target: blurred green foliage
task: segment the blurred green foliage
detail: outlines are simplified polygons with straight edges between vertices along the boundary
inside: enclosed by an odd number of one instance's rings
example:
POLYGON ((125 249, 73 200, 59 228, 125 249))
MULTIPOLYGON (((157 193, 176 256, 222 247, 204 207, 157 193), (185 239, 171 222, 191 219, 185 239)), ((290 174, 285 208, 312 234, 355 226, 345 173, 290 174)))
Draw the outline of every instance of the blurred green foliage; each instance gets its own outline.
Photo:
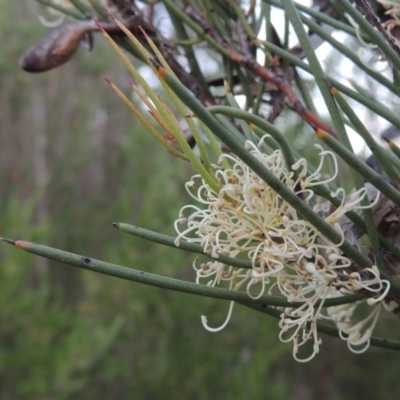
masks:
MULTIPOLYGON (((340 341, 324 337, 323 353, 307 365, 296 363, 290 355, 291 347, 278 342, 277 321, 236 306, 231 322, 223 332, 213 335, 202 328, 199 315, 206 314, 212 326, 220 324, 226 316, 229 303, 186 296, 80 271, 51 261, 36 258, 2 245, 0 252, 0 399, 165 399, 225 399, 240 398, 307 399, 392 398, 400 369, 397 354, 374 349, 361 356, 352 355, 340 341)), ((0 123, 1 234, 7 237, 36 241, 93 257, 169 276, 193 280, 192 256, 127 236, 111 228, 113 221, 128 222, 173 235, 173 222, 187 197, 182 185, 192 173, 189 165, 168 155, 128 112, 100 77, 105 74, 123 86, 127 74, 100 36, 96 37, 95 53, 89 57, 81 50, 79 56, 64 66, 43 75, 30 75, 18 70, 17 61, 22 51, 46 31, 36 20, 35 4, 1 0, 0 32, 3 42, 0 63, 1 102, 0 123)))

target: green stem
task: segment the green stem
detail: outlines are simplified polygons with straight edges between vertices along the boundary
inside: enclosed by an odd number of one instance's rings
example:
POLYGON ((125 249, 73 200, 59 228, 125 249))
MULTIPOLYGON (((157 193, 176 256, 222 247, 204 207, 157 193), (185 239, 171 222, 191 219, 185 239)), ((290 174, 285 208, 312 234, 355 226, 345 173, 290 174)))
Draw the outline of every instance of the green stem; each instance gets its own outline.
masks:
POLYGON ((243 110, 237 109, 227 106, 212 106, 207 108, 213 115, 218 113, 253 123, 253 124, 270 134, 279 144, 287 166, 290 170, 295 161, 296 161, 292 153, 290 146, 286 140, 276 127, 264 119, 260 117, 249 112, 243 110))
MULTIPOLYGON (((181 239, 179 241, 179 247, 175 243, 176 238, 156 232, 135 226, 124 223, 113 223, 114 227, 122 231, 137 237, 150 241, 171 247, 203 255, 213 260, 222 262, 222 263, 239 268, 249 269, 253 268, 253 263, 250 261, 242 260, 234 258, 221 254, 219 254, 218 258, 214 258, 209 254, 204 252, 204 250, 202 246, 191 243, 181 239)), ((258 261, 254 266, 255 267, 260 266, 258 261)))
POLYGON ((220 35, 224 35, 228 33, 226 27, 227 26, 224 26, 223 22, 226 17, 226 15, 218 15, 218 8, 215 7, 215 0, 202 0, 202 5, 204 9, 204 13, 208 21, 210 21, 214 27, 220 35))
POLYGON ((372 136, 358 117, 351 106, 350 106, 339 92, 332 87, 331 91, 335 99, 352 124, 354 128, 360 135, 367 145, 373 154, 375 155, 382 166, 388 177, 399 182, 399 178, 388 157, 387 151, 386 151, 380 146, 376 142, 372 136))
POLYGON ((298 88, 302 96, 304 102, 307 108, 317 116, 318 112, 313 101, 312 94, 312 92, 310 86, 305 80, 301 78, 297 70, 295 68, 295 81, 298 88))
MULTIPOLYGON (((239 118, 237 118, 237 122, 238 122, 246 140, 248 140, 254 143, 256 143, 256 138, 253 131, 249 128, 248 124, 243 119, 239 118)), ((227 107, 230 108, 236 111, 242 111, 235 97, 232 93, 226 81, 225 80, 226 97, 227 101, 230 106, 227 107)), ((249 98, 247 94, 245 98, 249 98)), ((248 84, 245 87, 249 88, 248 84)))
POLYGON ((248 109, 253 107, 254 100, 254 96, 251 90, 252 83, 253 85, 254 83, 254 79, 249 75, 245 73, 244 72, 240 67, 241 66, 236 65, 235 67, 237 76, 239 80, 241 89, 242 89, 246 101, 245 105, 245 109, 248 110, 248 109))
POLYGON ((104 8, 98 3, 98 0, 88 0, 88 1, 93 9, 103 18, 106 19, 108 18, 108 15, 104 8))
MULTIPOLYGON (((317 20, 326 24, 340 31, 345 32, 355 37, 357 36, 354 28, 347 24, 337 19, 332 18, 327 14, 316 10, 310 7, 305 6, 299 3, 295 2, 294 4, 297 9, 304 13, 309 15, 317 20)), ((279 8, 283 9, 282 5, 279 1, 275 0, 264 0, 262 1, 279 8)))
POLYGON ((71 4, 73 4, 75 8, 81 12, 82 14, 86 16, 91 14, 91 8, 89 7, 80 0, 69 0, 71 4))
POLYGON ((302 49, 308 61, 311 72, 315 79, 330 115, 336 132, 338 133, 339 137, 346 135, 344 125, 339 112, 330 92, 328 84, 326 81, 325 76, 319 61, 311 44, 307 33, 304 28, 303 24, 294 5, 292 0, 281 0, 282 4, 299 40, 302 49))
MULTIPOLYGON (((293 307, 294 303, 288 301, 283 297, 264 295, 257 299, 253 299, 245 292, 213 287, 161 276, 133 269, 68 252, 35 243, 23 241, 14 241, 6 239, 1 239, 27 252, 70 265, 87 270, 123 279, 166 289, 207 297, 245 303, 267 305, 279 307, 293 307)), ((366 297, 358 293, 350 296, 345 296, 327 300, 324 304, 325 307, 339 305, 363 299, 366 297)), ((315 307, 319 306, 316 302, 315 307)))
POLYGON ((393 153, 394 154, 399 158, 400 161, 400 149, 393 141, 389 140, 388 143, 390 149, 393 153))
MULTIPOLYGON (((265 21, 265 29, 266 41, 272 41, 272 32, 271 13, 271 9, 270 5, 262 3, 261 5, 260 20, 261 21, 260 28, 264 19, 265 21)), ((261 82, 258 89, 257 95, 253 109, 253 114, 258 115, 262 103, 263 95, 265 92, 266 82, 261 82)), ((264 67, 268 66, 270 62, 268 55, 264 54, 264 67)))
MULTIPOLYGON (((187 59, 189 63, 192 74, 198 79, 201 85, 206 91, 209 96, 212 97, 206 80, 200 68, 196 58, 194 50, 193 45, 188 46, 184 46, 184 51, 187 59)), ((167 7, 168 12, 175 29, 179 42, 185 41, 189 41, 190 39, 181 20, 167 7)), ((191 40, 199 41, 199 36, 191 40)))
POLYGON ((220 54, 226 56, 224 57, 230 58, 230 54, 228 50, 221 45, 209 35, 205 33, 203 28, 194 21, 182 10, 171 0, 163 0, 163 2, 168 9, 176 15, 182 21, 186 24, 198 35, 204 38, 205 41, 217 50, 220 54))
POLYGON ((242 26, 246 33, 250 38, 254 38, 255 34, 253 30, 250 26, 247 21, 247 19, 238 3, 235 1, 229 1, 230 4, 233 8, 242 26))
POLYGON ((73 18, 78 20, 82 20, 83 18, 82 14, 74 11, 65 7, 61 6, 45 0, 35 0, 39 3, 47 7, 52 8, 60 12, 73 18))

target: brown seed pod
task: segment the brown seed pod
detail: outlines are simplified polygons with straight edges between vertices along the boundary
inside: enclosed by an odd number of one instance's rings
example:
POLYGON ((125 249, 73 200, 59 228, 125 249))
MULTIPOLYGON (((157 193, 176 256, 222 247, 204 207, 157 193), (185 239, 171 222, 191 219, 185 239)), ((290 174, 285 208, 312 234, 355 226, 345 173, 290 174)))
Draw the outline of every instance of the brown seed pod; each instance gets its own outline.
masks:
POLYGON ((94 29, 94 21, 85 22, 67 25, 59 27, 51 31, 41 40, 26 51, 21 57, 18 64, 27 72, 43 72, 59 66, 69 60, 73 55, 77 49, 84 35, 94 29))
MULTIPOLYGON (((26 51, 21 57, 18 64, 26 71, 31 73, 42 72, 55 68, 65 63, 72 57, 83 40, 90 40, 91 32, 99 30, 93 20, 88 21, 82 21, 72 24, 61 26, 51 31, 41 40, 26 51)), ((119 31, 119 28, 114 24, 102 24, 106 31, 119 31)))

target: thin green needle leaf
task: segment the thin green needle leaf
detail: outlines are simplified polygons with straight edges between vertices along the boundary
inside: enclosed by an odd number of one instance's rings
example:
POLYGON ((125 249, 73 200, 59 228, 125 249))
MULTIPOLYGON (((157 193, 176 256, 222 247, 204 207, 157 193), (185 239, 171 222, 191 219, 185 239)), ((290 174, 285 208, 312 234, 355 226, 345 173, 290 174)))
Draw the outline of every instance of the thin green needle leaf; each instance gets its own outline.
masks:
MULTIPOLYGON (((242 110, 236 100, 227 82, 228 81, 224 81, 224 85, 226 92, 226 97, 229 104, 233 109, 241 111, 242 110)), ((246 139, 252 141, 253 143, 256 142, 256 138, 255 138, 254 134, 245 121, 239 118, 238 121, 246 139)), ((249 87, 249 84, 245 86, 249 87)), ((245 97, 248 98, 248 96, 245 97)))
POLYGON ((107 12, 104 9, 99 3, 98 0, 88 0, 88 1, 93 9, 103 18, 107 18, 108 16, 107 12))
POLYGON ((221 54, 230 59, 230 54, 228 50, 222 46, 209 35, 205 32, 203 28, 194 21, 184 12, 171 0, 163 0, 164 5, 172 12, 182 21, 190 27, 196 34, 200 36, 213 47, 221 54))
POLYGON ((124 94, 111 80, 105 79, 107 83, 109 83, 112 88, 123 102, 130 110, 143 124, 172 154, 187 161, 188 161, 188 157, 185 154, 178 150, 167 140, 160 133, 150 122, 143 114, 143 112, 138 109, 124 94))
POLYGON ((363 62, 361 60, 359 55, 337 40, 333 37, 316 23, 308 18, 302 17, 301 20, 308 26, 310 30, 322 38, 325 42, 329 43, 334 48, 345 57, 350 60, 357 66, 376 81, 389 90, 395 93, 399 94, 399 87, 397 87, 380 73, 377 72, 372 69, 363 62))
POLYGON ((393 141, 389 140, 388 143, 390 149, 399 159, 400 161, 400 149, 393 141))
MULTIPOLYGON (((155 93, 124 54, 119 48, 109 34, 103 30, 104 37, 134 77, 138 82, 157 108, 165 123, 170 128, 170 133, 174 136, 182 150, 186 155, 195 169, 202 175, 205 180, 214 190, 218 191, 219 186, 215 179, 214 175, 211 175, 210 170, 206 169, 190 147, 186 139, 178 122, 166 105, 155 93)), ((115 23, 125 32, 142 54, 146 61, 151 66, 153 66, 152 60, 146 49, 141 44, 132 33, 127 30, 118 20, 114 19, 115 23)))
MULTIPOLYGON (((366 96, 351 89, 334 78, 324 75, 325 79, 341 92, 356 101, 394 125, 400 128, 400 118, 390 109, 374 100, 372 100, 370 95, 366 96)), ((297 57, 285 50, 271 43, 264 41, 260 41, 266 49, 268 49, 274 53, 288 60, 292 64, 311 74, 313 73, 308 65, 297 57)))
MULTIPOLYGON (((340 31, 345 32, 354 36, 356 36, 355 29, 349 25, 339 20, 335 19, 331 17, 326 13, 318 11, 316 9, 302 5, 302 4, 295 2, 294 4, 297 9, 302 12, 309 15, 317 20, 326 24, 340 31)), ((275 0, 263 0, 263 2, 272 5, 281 9, 283 9, 282 5, 279 1, 275 0)))
MULTIPOLYGON (((226 256, 227 255, 220 254, 218 258, 214 258, 209 254, 205 253, 203 247, 186 241, 181 239, 179 241, 179 247, 175 242, 176 238, 156 232, 135 226, 124 223, 113 223, 113 227, 137 237, 148 240, 171 247, 203 255, 211 259, 239 268, 252 269, 253 265, 251 261, 242 260, 226 256)), ((260 265, 257 262, 255 266, 260 265)))
POLYGON ((351 106, 350 106, 339 92, 334 88, 332 88, 331 91, 335 99, 352 124, 354 128, 360 135, 363 139, 374 155, 375 155, 382 166, 388 177, 399 182, 399 178, 397 173, 391 164, 388 158, 387 151, 382 148, 376 142, 372 136, 358 117, 351 106))
POLYGON ((280 146, 283 155, 288 168, 291 169, 291 167, 296 161, 293 155, 289 144, 284 137, 275 126, 264 119, 252 113, 239 109, 226 106, 211 106, 207 108, 211 113, 215 114, 220 113, 241 120, 247 121, 255 125, 272 136, 280 146))
POLYGON ((86 5, 88 4, 86 4, 80 0, 69 0, 71 4, 73 4, 75 8, 79 10, 83 15, 90 15, 91 11, 91 8, 86 5))
MULTIPOLYGON (((251 299, 246 292, 237 291, 193 283, 149 273, 98 260, 88 257, 72 253, 46 246, 30 242, 22 241, 15 241, 7 239, 0 239, 11 244, 22 250, 50 259, 80 268, 123 279, 166 289, 202 296, 226 300, 257 304, 270 305, 280 307, 289 307, 294 305, 283 297, 263 295, 257 299, 251 299)), ((326 306, 334 306, 360 300, 365 297, 359 294, 326 300, 326 306)))
POLYGON ((62 13, 63 14, 79 20, 83 19, 83 15, 69 8, 44 0, 35 0, 39 3, 47 7, 52 8, 62 13))
POLYGON ((282 4, 286 12, 286 14, 294 29, 298 38, 303 51, 309 63, 311 72, 320 91, 333 123, 335 129, 341 140, 346 134, 345 128, 339 112, 330 92, 329 87, 320 63, 310 42, 307 32, 306 32, 300 17, 294 5, 292 0, 282 0, 282 4))

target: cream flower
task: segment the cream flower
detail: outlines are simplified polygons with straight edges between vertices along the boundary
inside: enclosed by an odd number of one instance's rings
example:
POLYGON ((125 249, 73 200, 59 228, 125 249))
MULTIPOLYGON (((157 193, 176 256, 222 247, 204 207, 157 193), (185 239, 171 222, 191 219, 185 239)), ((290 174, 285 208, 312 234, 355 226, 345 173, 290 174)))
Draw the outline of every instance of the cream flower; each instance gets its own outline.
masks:
MULTIPOLYGON (((343 255, 337 244, 333 244, 298 214, 296 210, 235 155, 226 154, 221 156, 231 164, 229 170, 215 165, 215 175, 221 186, 217 193, 198 175, 185 185, 189 194, 203 206, 189 205, 182 208, 175 226, 178 235, 175 243, 179 247, 179 241, 184 240, 201 245, 207 253, 218 260, 194 266, 197 275, 196 282, 214 286, 223 285, 235 290, 245 286, 250 298, 258 298, 265 293, 282 295, 294 305, 281 311, 279 340, 294 342, 294 358, 300 361, 308 361, 318 352, 321 342, 317 330, 317 320, 321 318, 333 321, 338 325, 343 339, 347 340, 351 350, 358 351, 361 343, 367 349, 370 335, 380 309, 380 304, 389 289, 389 283, 381 279, 376 267, 358 272, 353 270, 351 261, 343 255), (342 308, 332 307, 326 311, 323 307, 324 300, 361 290, 372 293, 375 297, 368 301, 369 305, 379 304, 367 319, 350 327, 356 305, 352 304, 342 308), (218 261, 219 254, 251 260, 253 266, 250 270, 238 269, 218 261), (297 355, 298 349, 310 340, 314 343, 312 354, 303 360, 297 355), (372 319, 374 324, 360 336, 360 330, 372 319)), ((295 163, 290 171, 286 168, 281 151, 277 150, 270 155, 262 153, 258 147, 248 141, 247 147, 252 154, 282 182, 307 203, 316 203, 311 186, 326 185, 336 177, 338 169, 335 155, 319 146, 320 164, 316 171, 309 175, 306 160, 302 159, 295 163), (330 157, 335 167, 334 176, 326 178, 321 173, 326 157, 330 157)), ((346 197, 342 188, 331 195, 343 197, 341 206, 325 217, 326 222, 332 225, 341 235, 344 241, 344 234, 338 221, 345 212, 362 208, 360 202, 366 195, 366 189, 361 189, 346 197)), ((211 330, 203 316, 203 326, 211 330)))

